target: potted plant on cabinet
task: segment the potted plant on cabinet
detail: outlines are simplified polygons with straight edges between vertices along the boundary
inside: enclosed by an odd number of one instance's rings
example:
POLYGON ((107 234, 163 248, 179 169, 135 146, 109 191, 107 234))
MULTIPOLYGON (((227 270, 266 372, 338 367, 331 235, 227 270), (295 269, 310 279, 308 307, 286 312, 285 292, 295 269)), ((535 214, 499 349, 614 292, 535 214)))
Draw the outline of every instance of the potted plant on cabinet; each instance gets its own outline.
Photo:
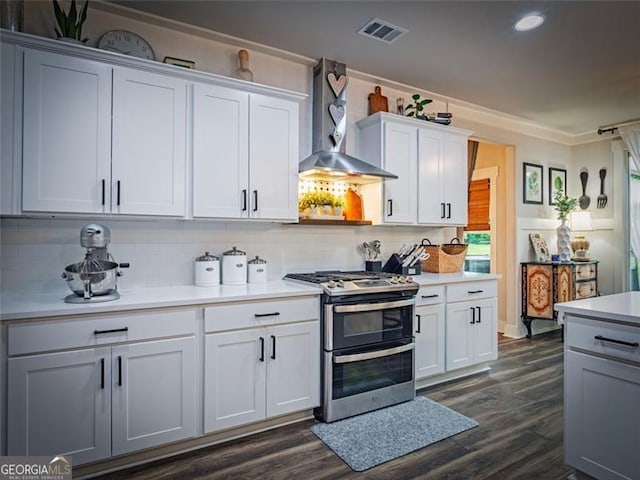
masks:
POLYGON ((58 39, 75 43, 86 43, 88 38, 82 38, 82 28, 87 16, 88 0, 87 0, 78 15, 75 0, 72 0, 68 14, 61 8, 57 0, 52 0, 53 4, 54 12, 58 28, 54 28, 58 39))

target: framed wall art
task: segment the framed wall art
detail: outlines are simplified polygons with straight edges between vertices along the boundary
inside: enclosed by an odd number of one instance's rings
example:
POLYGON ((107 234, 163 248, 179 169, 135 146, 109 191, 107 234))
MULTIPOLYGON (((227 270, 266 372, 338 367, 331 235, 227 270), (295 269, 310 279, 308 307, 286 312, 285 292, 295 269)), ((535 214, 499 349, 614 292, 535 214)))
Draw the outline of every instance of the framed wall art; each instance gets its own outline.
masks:
POLYGON ((543 204, 543 166, 524 162, 523 165, 523 203, 534 204, 543 204))
POLYGON ((567 171, 564 169, 551 168, 550 166, 549 171, 549 205, 555 205, 554 199, 558 191, 564 195, 566 194, 566 185, 567 171))

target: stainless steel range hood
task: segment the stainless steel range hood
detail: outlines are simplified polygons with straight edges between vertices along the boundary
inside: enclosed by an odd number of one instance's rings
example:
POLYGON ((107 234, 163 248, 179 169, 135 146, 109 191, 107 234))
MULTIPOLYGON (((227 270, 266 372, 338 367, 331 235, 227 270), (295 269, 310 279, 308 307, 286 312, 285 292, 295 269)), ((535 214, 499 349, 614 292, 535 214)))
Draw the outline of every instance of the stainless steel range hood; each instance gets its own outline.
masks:
POLYGON ((323 58, 314 68, 313 91, 313 136, 312 141, 313 153, 299 164, 299 171, 302 176, 328 177, 334 180, 344 177, 348 181, 355 183, 373 181, 379 181, 385 178, 399 178, 393 174, 345 153, 346 115, 346 93, 347 87, 346 64, 323 58))

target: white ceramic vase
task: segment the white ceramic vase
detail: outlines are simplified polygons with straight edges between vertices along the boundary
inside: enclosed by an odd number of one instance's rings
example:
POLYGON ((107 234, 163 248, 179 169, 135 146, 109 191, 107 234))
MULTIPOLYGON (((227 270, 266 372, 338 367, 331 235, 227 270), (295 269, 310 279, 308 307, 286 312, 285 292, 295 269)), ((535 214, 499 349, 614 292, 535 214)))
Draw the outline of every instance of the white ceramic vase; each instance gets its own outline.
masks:
POLYGON ((561 219, 561 225, 557 229, 557 249, 559 257, 559 260, 563 262, 570 261, 571 257, 570 227, 566 223, 566 218, 561 219))

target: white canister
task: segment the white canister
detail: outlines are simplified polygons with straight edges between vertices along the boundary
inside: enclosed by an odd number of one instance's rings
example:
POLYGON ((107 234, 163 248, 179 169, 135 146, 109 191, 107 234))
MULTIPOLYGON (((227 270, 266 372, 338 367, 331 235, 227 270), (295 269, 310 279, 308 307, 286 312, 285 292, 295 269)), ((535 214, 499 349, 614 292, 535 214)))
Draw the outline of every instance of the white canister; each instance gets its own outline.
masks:
POLYGON ((266 260, 261 259, 257 256, 248 262, 248 282, 252 284, 265 283, 267 280, 267 264, 266 260))
POLYGON ((222 278, 223 284, 230 285, 243 285, 247 283, 247 258, 246 253, 238 249, 234 246, 232 250, 229 250, 223 253, 222 278))
POLYGON ((208 253, 210 252, 205 252, 205 254, 195 259, 195 286, 216 286, 220 284, 220 265, 219 258, 208 253))

